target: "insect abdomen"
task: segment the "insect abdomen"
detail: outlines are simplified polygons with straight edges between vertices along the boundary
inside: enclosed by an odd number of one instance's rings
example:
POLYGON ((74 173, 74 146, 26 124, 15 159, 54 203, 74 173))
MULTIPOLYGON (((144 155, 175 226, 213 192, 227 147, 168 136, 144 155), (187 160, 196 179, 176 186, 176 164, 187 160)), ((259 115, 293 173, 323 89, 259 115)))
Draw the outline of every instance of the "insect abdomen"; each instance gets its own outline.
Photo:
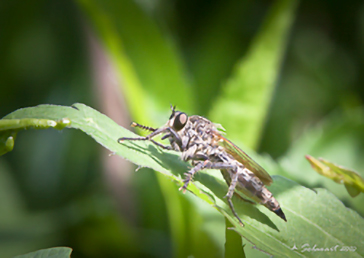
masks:
MULTIPOLYGON (((246 168, 239 167, 237 174, 239 172, 238 182, 236 186, 236 189, 242 192, 246 196, 263 205, 270 210, 275 213, 281 218, 286 221, 286 218, 278 202, 274 197, 272 193, 268 190, 260 179, 252 172, 246 168)), ((223 173, 224 177, 228 184, 230 184, 231 179, 227 179, 227 175, 223 173)), ((229 171, 229 174, 234 173, 233 171, 229 171)))
POLYGON ((277 200, 273 197, 272 193, 265 187, 264 186, 259 196, 262 201, 261 203, 270 210, 275 213, 281 218, 286 221, 287 221, 285 215, 280 207, 280 205, 277 200))

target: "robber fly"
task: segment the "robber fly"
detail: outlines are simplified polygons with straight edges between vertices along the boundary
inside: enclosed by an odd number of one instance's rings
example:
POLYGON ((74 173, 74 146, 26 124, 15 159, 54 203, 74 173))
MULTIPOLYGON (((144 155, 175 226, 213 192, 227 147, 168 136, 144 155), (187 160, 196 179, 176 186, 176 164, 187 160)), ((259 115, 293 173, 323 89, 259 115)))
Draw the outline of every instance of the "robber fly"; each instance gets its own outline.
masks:
POLYGON ((243 151, 226 138, 222 136, 218 130, 222 127, 216 124, 203 117, 195 115, 188 117, 187 114, 176 110, 171 105, 172 113, 167 123, 163 126, 157 129, 141 125, 133 121, 132 126, 153 132, 145 137, 129 138, 125 137, 119 138, 118 142, 139 140, 144 141, 149 140, 161 148, 181 152, 181 158, 185 161, 190 161, 193 167, 189 171, 185 173, 184 183, 180 189, 185 192, 195 173, 204 169, 220 169, 225 180, 229 186, 228 191, 225 197, 232 212, 239 222, 243 225, 242 221, 236 213, 231 199, 236 189, 255 201, 262 204, 281 218, 286 221, 285 216, 278 202, 271 193, 265 186, 272 184, 272 179, 266 171, 243 151), (153 140, 153 137, 163 133, 162 140, 168 139, 171 146, 166 146, 153 140))

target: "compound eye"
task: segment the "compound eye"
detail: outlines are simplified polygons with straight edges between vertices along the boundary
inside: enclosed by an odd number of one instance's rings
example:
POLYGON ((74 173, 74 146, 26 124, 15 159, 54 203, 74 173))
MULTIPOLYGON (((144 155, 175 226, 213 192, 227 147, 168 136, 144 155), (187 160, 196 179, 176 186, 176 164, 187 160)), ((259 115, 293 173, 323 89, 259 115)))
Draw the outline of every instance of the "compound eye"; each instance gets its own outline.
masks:
POLYGON ((181 112, 177 115, 176 116, 173 123, 173 128, 177 131, 181 130, 186 124, 188 119, 188 118, 187 114, 181 112))

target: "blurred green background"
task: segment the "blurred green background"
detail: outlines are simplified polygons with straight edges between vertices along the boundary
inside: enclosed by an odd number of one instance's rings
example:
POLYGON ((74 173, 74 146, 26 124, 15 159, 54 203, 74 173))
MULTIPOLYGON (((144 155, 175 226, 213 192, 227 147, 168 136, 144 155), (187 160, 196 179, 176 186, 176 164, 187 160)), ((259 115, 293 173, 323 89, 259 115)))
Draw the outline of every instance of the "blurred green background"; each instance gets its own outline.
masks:
MULTIPOLYGON (((237 62, 243 59, 272 5, 272 1, 193 1, 189 0, 113 1, 94 1, 44 0, 20 1, 2 0, 0 6, 0 118, 19 108, 46 103, 68 105, 78 102, 84 103, 104 113, 127 128, 131 120, 156 126, 163 124, 169 116, 169 102, 188 112, 208 116, 237 62), (173 67, 158 49, 163 44, 174 57, 173 67), (140 78, 132 90, 128 85, 134 78, 140 78), (139 92, 140 100, 129 100, 139 92), (150 43, 149 50, 143 51, 143 46, 150 43), (159 88, 153 85, 166 84, 159 88), (190 98, 183 98, 187 92, 190 98)), ((78 131, 30 130, 18 134, 14 150, 0 158, 0 257, 7 257, 53 246, 68 246, 74 249, 72 257, 188 257, 222 257, 224 252, 224 218, 210 207, 188 194, 182 195, 173 183, 145 169, 134 173, 136 167, 115 156, 111 156, 89 137, 78 131), (169 207, 180 207, 176 211, 169 207)), ((255 151, 266 156, 271 156, 279 166, 268 172, 286 176, 308 187, 326 187, 347 205, 364 215, 363 194, 351 199, 343 187, 316 174, 304 159, 305 154, 316 155, 364 173, 364 118, 363 114, 364 86, 364 3, 357 1, 347 3, 340 1, 305 1, 298 4, 282 61, 267 117, 255 151)), ((248 257, 257 257, 257 250, 248 249, 248 257)), ((274 161, 266 157, 267 166, 274 161)))

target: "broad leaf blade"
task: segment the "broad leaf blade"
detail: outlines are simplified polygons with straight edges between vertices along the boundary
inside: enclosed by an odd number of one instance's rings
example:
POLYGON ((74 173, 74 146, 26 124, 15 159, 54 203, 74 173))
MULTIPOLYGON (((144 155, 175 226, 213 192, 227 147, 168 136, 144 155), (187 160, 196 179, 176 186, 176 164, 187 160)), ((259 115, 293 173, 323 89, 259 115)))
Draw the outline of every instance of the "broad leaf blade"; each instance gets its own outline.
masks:
MULTIPOLYGON (((195 181, 187 188, 191 192, 215 207, 235 225, 235 230, 258 248, 278 257, 322 257, 328 253, 304 252, 303 249, 291 250, 295 246, 300 248, 307 243, 312 247, 316 245, 323 248, 339 245, 340 247, 351 246, 356 247, 355 251, 350 252, 351 257, 364 257, 364 232, 360 229, 364 228, 364 219, 355 212, 347 208, 334 196, 326 190, 318 189, 314 191, 301 186, 294 182, 278 176, 273 176, 273 184, 269 188, 280 203, 282 208, 286 215, 288 222, 284 221, 261 205, 252 205, 234 197, 233 202, 236 210, 246 226, 241 227, 231 212, 223 197, 227 191, 227 186, 219 172, 215 170, 209 170, 198 173, 195 177, 195 181)), ((124 136, 133 136, 134 134, 119 126, 109 118, 82 104, 74 104, 75 108, 58 106, 43 105, 31 108, 21 109, 12 113, 5 118, 9 119, 32 118, 57 120, 63 117, 68 117, 71 121, 70 127, 80 129, 88 134, 105 147, 140 166, 149 167, 161 172, 181 185, 181 177, 187 170, 187 165, 180 160, 177 153, 160 150, 149 142, 130 142, 123 144, 117 144, 117 138, 124 136)), ((330 257, 342 257, 342 252, 330 252, 330 257)))
MULTIPOLYGON (((267 212, 259 207, 259 209, 271 219, 275 224, 276 228, 272 227, 268 224, 252 223, 243 228, 237 226, 237 221, 232 221, 236 226, 236 230, 244 237, 254 244, 259 249, 261 249, 277 257, 327 257, 327 252, 312 251, 308 251, 304 248, 312 248, 316 245, 317 248, 330 248, 339 245, 341 249, 351 245, 357 247, 349 254, 340 250, 330 252, 330 257, 343 257, 343 253, 352 257, 364 257, 364 252, 363 247, 364 235, 361 230, 364 224, 364 220, 354 211, 346 208, 336 197, 326 190, 320 189, 310 190, 282 177, 274 176, 274 182, 270 188, 279 201, 287 217, 288 223, 274 220, 275 215, 267 212), (294 246, 298 249, 292 250, 294 246)), ((253 221, 254 217, 249 220, 253 221)))
POLYGON ((222 93, 214 105, 209 117, 214 121, 223 124, 228 133, 228 138, 235 140, 240 139, 248 147, 254 149, 258 143, 263 125, 265 120, 275 84, 277 78, 280 70, 280 66, 286 45, 287 39, 293 20, 294 12, 297 4, 296 0, 280 0, 275 2, 266 19, 260 32, 252 43, 251 48, 246 56, 238 63, 234 72, 230 79, 225 83, 222 93))
MULTIPOLYGON (((160 162, 157 157, 161 155, 159 150, 153 145, 143 142, 130 142, 123 144, 118 144, 117 139, 122 136, 131 137, 135 136, 135 134, 118 125, 108 117, 102 114, 97 111, 82 104, 74 104, 73 107, 50 105, 41 105, 31 108, 20 109, 6 116, 5 119, 32 118, 38 118, 56 120, 60 117, 66 117, 72 122, 68 127, 79 129, 83 131, 95 139, 100 144, 114 153, 123 157, 138 165, 153 168, 165 174, 170 174, 165 165, 160 162), (149 154, 154 153, 156 158, 149 154)), ((176 162, 182 164, 182 162, 174 159, 172 159, 171 163, 176 162)), ((171 156, 175 157, 177 155, 173 153, 171 156)))

